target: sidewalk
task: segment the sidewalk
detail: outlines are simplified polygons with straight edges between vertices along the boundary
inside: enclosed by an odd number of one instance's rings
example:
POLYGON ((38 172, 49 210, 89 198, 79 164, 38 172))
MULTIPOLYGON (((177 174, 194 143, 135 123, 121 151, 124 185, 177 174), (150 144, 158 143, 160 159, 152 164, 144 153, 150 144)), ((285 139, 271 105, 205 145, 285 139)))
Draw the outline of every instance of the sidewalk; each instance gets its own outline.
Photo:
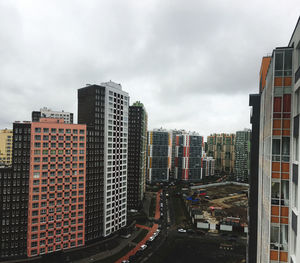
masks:
MULTIPOLYGON (((149 230, 149 231, 145 238, 137 244, 135 248, 134 248, 130 251, 124 256, 115 262, 116 263, 122 263, 123 260, 128 260, 130 256, 134 255, 139 250, 141 246, 145 244, 147 240, 151 237, 158 228, 158 224, 155 224, 151 227, 153 228, 146 227, 148 226, 136 225, 137 227, 149 230)), ((155 218, 157 221, 160 217, 160 193, 163 191, 161 190, 157 192, 156 199, 156 207, 155 218)))
POLYGON ((151 230, 151 227, 146 226, 137 224, 135 226, 139 228, 141 228, 145 229, 149 231, 151 230))
POLYGON ((100 260, 105 259, 118 253, 123 249, 129 244, 130 244, 135 237, 140 233, 142 229, 141 228, 134 232, 134 233, 130 238, 126 239, 121 239, 121 243, 116 247, 110 250, 107 250, 91 256, 87 258, 79 259, 81 260, 74 261, 74 263, 83 263, 96 261, 100 260))
POLYGON ((157 192, 156 203, 156 209, 155 218, 157 221, 160 217, 160 195, 162 192, 162 190, 161 190, 157 192))
POLYGON ((135 248, 134 248, 130 251, 124 256, 115 262, 116 263, 120 263, 124 260, 128 260, 130 256, 135 254, 140 248, 143 244, 145 244, 148 239, 152 236, 157 229, 158 228, 158 224, 154 224, 153 226, 144 239, 137 244, 135 248))

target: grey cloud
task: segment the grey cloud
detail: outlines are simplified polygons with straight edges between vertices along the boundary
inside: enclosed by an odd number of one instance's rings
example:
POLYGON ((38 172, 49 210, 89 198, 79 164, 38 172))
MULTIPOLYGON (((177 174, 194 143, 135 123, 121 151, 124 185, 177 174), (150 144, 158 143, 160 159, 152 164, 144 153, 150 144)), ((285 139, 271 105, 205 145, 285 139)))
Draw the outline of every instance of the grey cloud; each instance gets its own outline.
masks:
POLYGON ((274 5, 273 1, 206 1, 156 0, 136 1, 132 0, 90 1, 75 0, 57 1, 23 1, 0 2, 0 92, 1 104, 5 110, 0 116, 0 127, 10 126, 12 121, 30 119, 30 112, 43 106, 70 111, 77 113, 77 89, 88 83, 100 83, 111 79, 122 84, 123 88, 130 93, 131 101, 140 100, 144 103, 149 114, 149 127, 183 128, 197 130, 206 134, 216 131, 241 129, 249 125, 248 93, 257 91, 259 69, 261 58, 277 46, 287 44, 298 16, 298 1, 274 5), (236 99, 244 103, 236 103, 236 99))

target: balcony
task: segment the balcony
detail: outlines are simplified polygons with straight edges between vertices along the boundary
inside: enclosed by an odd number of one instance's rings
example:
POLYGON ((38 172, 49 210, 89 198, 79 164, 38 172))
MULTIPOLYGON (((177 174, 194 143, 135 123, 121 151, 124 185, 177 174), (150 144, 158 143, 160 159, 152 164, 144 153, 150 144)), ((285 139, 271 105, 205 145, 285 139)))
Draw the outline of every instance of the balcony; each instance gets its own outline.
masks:
POLYGON ((300 78, 300 66, 299 66, 295 74, 295 83, 297 83, 297 82, 300 78))

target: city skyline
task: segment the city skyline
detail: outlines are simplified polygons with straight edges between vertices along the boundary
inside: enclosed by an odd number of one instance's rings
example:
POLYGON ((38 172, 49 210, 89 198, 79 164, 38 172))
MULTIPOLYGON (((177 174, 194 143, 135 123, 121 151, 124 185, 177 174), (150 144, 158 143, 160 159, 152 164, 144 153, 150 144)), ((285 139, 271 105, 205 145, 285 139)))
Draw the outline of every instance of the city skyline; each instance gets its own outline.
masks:
POLYGON ((231 1, 225 5, 216 1, 208 3, 200 3, 193 1, 187 6, 179 1, 166 2, 148 1, 141 3, 133 1, 112 1, 104 3, 91 2, 85 3, 79 1, 59 3, 55 1, 41 4, 31 1, 24 3, 12 2, 0 4, 0 38, 2 42, 0 84, 1 104, 6 113, 1 115, 0 128, 11 128, 14 121, 30 120, 30 111, 46 106, 54 110, 64 110, 74 113, 74 123, 77 123, 76 90, 88 83, 95 84, 111 80, 121 84, 130 95, 130 104, 138 100, 144 103, 149 115, 149 129, 163 127, 169 129, 184 129, 198 132, 205 137, 213 133, 225 132, 230 133, 249 127, 250 109, 248 105, 248 94, 257 91, 260 57, 269 53, 273 46, 285 46, 298 18, 297 0, 270 8, 270 0, 263 3, 256 1, 249 3, 246 9, 243 3, 231 1))

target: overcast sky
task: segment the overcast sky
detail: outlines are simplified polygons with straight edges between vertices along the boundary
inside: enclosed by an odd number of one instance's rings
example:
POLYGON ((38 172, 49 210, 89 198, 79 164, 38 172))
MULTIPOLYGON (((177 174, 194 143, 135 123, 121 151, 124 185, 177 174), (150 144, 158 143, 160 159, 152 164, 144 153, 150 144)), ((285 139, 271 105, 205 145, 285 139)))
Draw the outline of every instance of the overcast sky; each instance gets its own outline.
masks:
POLYGON ((138 100, 144 103, 149 115, 149 128, 176 128, 196 131, 205 136, 215 132, 234 132, 250 126, 249 121, 250 109, 248 105, 249 94, 258 92, 258 75, 262 56, 270 54, 275 47, 287 45, 300 14, 300 1, 253 0, 249 1, 229 0, 135 0, 48 0, 38 1, 22 0, 16 1, 0 0, 0 128, 11 128, 14 120, 31 120, 31 110, 38 110, 44 106, 57 110, 73 111, 77 121, 77 89, 89 84, 97 84, 111 80, 121 84, 124 90, 129 92, 131 102, 138 100))

